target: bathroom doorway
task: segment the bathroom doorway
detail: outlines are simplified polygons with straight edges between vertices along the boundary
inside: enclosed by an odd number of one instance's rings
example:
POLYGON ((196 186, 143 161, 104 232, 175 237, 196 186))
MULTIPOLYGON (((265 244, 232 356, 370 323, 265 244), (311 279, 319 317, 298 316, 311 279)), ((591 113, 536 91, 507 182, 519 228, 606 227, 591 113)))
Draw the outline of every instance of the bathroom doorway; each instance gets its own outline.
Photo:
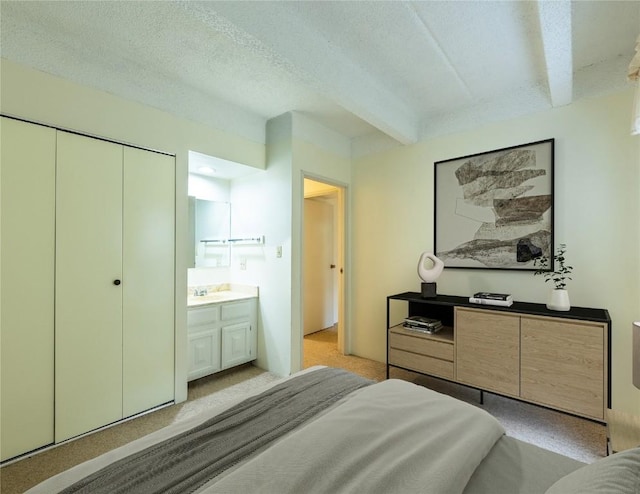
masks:
POLYGON ((344 295, 344 261, 345 191, 344 187, 321 181, 315 178, 304 178, 303 236, 303 257, 302 261, 303 275, 303 357, 304 367, 315 365, 331 365, 333 357, 345 354, 344 295))

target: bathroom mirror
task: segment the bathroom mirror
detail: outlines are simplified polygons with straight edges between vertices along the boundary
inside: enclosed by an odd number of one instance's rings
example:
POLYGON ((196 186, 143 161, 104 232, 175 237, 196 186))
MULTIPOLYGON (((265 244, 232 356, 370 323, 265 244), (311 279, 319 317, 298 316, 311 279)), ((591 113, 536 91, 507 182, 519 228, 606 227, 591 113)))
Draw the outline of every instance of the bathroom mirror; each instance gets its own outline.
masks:
POLYGON ((191 267, 228 267, 230 263, 230 250, 228 241, 230 233, 231 216, 230 203, 226 202, 208 200, 189 197, 190 229, 190 238, 193 238, 193 246, 194 260, 191 267))

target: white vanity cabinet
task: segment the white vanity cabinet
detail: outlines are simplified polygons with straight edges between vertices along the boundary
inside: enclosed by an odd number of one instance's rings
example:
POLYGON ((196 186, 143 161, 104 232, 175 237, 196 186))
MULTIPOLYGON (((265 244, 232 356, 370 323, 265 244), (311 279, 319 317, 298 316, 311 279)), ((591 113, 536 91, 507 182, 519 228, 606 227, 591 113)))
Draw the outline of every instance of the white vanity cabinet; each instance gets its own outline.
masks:
POLYGON ((188 311, 188 336, 189 364, 188 381, 192 380, 251 361, 256 359, 257 337, 257 298, 246 298, 239 300, 216 303, 200 306, 190 307, 188 311))
POLYGON ((191 380, 199 378, 221 370, 220 341, 221 330, 220 325, 220 306, 216 304, 195 308, 190 308, 187 315, 188 321, 188 333, 189 367, 188 379, 191 380))

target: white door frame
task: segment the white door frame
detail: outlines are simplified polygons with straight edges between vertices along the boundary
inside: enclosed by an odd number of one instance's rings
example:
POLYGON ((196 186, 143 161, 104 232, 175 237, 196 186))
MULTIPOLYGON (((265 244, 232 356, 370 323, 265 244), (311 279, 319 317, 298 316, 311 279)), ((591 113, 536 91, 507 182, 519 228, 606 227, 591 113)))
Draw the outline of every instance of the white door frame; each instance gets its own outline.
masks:
MULTIPOLYGON (((336 231, 335 240, 337 251, 336 267, 338 279, 337 311, 338 317, 337 325, 338 341, 338 351, 346 355, 350 354, 347 296, 347 269, 346 265, 347 257, 347 196, 348 188, 345 184, 317 175, 302 171, 303 184, 302 189, 302 204, 304 204, 304 178, 332 186, 337 188, 336 215, 337 219, 335 227, 336 231)), ((301 326, 300 353, 303 357, 304 328, 301 326)), ((301 249, 301 266, 304 266, 304 255, 305 251, 303 238, 301 249)), ((304 298, 301 293, 301 315, 303 318, 305 303, 304 298)), ((304 215, 301 213, 301 232, 304 232, 304 215)), ((301 276, 304 277, 304 271, 301 276)))

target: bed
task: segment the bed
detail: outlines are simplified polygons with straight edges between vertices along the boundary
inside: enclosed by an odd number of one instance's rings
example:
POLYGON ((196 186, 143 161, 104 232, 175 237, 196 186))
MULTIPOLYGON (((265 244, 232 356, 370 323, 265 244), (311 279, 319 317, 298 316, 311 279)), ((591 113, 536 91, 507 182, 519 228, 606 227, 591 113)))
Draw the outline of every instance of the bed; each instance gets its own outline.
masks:
POLYGON ((340 369, 314 367, 277 382, 243 399, 172 425, 68 470, 30 489, 28 493, 188 493, 368 493, 553 494, 590 493, 640 493, 640 447, 617 454, 588 465, 506 436, 503 428, 493 417, 477 407, 411 383, 393 379, 377 383, 340 369))

